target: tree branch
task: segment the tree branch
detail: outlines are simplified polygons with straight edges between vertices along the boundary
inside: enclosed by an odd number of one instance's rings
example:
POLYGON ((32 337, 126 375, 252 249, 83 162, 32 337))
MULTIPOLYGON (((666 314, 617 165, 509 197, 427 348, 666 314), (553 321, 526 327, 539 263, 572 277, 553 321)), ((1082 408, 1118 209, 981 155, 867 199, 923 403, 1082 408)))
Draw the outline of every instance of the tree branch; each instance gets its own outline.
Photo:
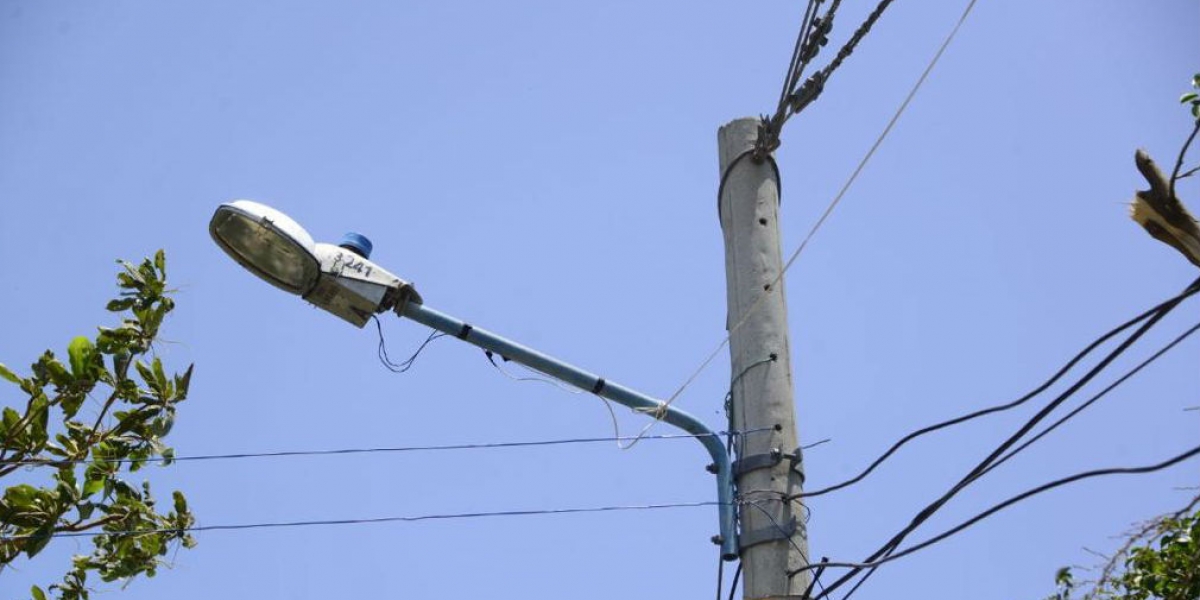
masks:
POLYGON ((96 421, 91 428, 93 436, 102 423, 103 419, 106 415, 108 411, 118 398, 118 390, 117 386, 114 386, 113 391, 109 396, 97 417, 96 421))
POLYGON ((114 522, 118 521, 123 517, 120 515, 107 515, 107 516, 88 522, 83 522, 82 519, 73 523, 62 525, 55 528, 55 533, 66 532, 80 532, 114 522))
MULTIPOLYGON (((1131 205, 1130 216, 1153 237, 1173 247, 1195 265, 1200 267, 1200 226, 1182 203, 1173 194, 1173 180, 1169 183, 1152 159, 1140 148, 1135 155, 1135 164, 1150 186, 1150 190, 1138 190, 1131 205)), ((1188 141, 1189 145, 1200 128, 1199 124, 1188 141)))
MULTIPOLYGON (((1170 197, 1174 197, 1175 183, 1180 177, 1179 173, 1186 154, 1188 149, 1200 131, 1200 118, 1197 118, 1195 126, 1180 151, 1175 164, 1169 184, 1169 193, 1170 197)), ((1196 171, 1193 168, 1192 172, 1196 171)))

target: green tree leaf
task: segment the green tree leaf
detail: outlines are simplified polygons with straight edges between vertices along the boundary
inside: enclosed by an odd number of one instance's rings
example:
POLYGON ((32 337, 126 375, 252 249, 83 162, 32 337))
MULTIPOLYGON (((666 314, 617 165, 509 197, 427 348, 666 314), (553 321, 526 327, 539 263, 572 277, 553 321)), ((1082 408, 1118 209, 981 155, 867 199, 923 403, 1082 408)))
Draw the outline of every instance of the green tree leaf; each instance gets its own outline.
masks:
POLYGON ((166 278, 165 264, 166 260, 164 251, 160 248, 156 253, 154 259, 154 264, 159 273, 159 276, 164 279, 166 278))
POLYGON ((49 521, 36 530, 26 542, 24 549, 28 558, 32 558, 41 552, 48 544, 52 538, 55 522, 49 521))
POLYGON ((71 341, 68 347, 68 354, 72 372, 76 378, 86 377, 90 377, 92 360, 95 350, 93 343, 89 338, 82 336, 78 336, 71 341))
POLYGON ((9 381, 13 383, 20 384, 23 380, 7 367, 4 364, 0 363, 0 377, 9 381))

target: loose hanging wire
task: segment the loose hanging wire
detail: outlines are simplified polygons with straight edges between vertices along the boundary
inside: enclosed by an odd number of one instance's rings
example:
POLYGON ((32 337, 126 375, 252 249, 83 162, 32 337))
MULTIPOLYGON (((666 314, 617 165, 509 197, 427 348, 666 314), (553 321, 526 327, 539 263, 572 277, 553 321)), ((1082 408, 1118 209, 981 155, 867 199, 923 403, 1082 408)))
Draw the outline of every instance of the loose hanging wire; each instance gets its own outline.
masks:
MULTIPOLYGON (((582 394, 583 390, 577 388, 563 381, 545 376, 523 365, 518 365, 535 375, 523 377, 513 375, 503 368, 495 359, 494 353, 489 350, 484 350, 485 355, 493 367, 509 379, 519 382, 538 382, 554 386, 562 391, 576 395, 582 394)), ((601 401, 609 414, 614 434, 613 438, 619 450, 627 450, 637 443, 638 438, 634 437, 628 445, 623 445, 619 424, 616 414, 611 402, 606 397, 596 396, 601 401)), ((510 362, 507 357, 501 356, 502 362, 510 362)))
MULTIPOLYGON (((562 391, 575 395, 583 394, 582 390, 558 379, 545 376, 540 373, 522 365, 517 363, 520 367, 533 374, 532 376, 520 376, 514 375, 502 367, 495 359, 496 354, 489 350, 483 350, 484 354, 491 365, 498 371, 507 378, 513 381, 520 382, 537 382, 552 386, 562 391)), ((501 361, 505 363, 512 362, 508 357, 500 356, 501 361)))
POLYGON ((377 316, 372 315, 372 318, 375 322, 379 338, 379 342, 377 350, 377 355, 381 363, 389 370, 394 373, 404 373, 411 369, 415 361, 426 347, 432 342, 442 337, 446 337, 446 334, 436 330, 432 331, 429 335, 410 357, 403 361, 398 363, 392 361, 389 357, 383 332, 381 323, 377 316))

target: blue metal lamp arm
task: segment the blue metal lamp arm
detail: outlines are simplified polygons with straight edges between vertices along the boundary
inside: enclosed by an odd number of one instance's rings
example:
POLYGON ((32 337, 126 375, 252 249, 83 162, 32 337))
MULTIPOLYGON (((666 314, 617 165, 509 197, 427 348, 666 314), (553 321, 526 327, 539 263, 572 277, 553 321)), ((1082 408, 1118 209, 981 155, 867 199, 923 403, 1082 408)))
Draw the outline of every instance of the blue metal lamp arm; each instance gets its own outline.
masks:
POLYGON ((719 435, 692 415, 651 397, 583 370, 554 358, 430 308, 410 298, 396 305, 397 314, 460 339, 579 388, 631 408, 657 417, 696 436, 710 454, 717 479, 721 553, 724 560, 732 560, 738 557, 736 518, 734 508, 734 488, 729 455, 719 435))

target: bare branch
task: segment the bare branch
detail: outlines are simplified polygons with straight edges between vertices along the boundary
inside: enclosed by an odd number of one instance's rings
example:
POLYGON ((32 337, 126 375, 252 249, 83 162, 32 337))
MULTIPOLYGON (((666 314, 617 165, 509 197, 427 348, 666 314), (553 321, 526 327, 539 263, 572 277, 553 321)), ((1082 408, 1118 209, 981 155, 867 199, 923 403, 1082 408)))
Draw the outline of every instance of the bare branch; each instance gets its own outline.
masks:
POLYGON ((1200 131, 1200 118, 1198 118, 1194 128, 1184 144, 1181 148, 1173 170, 1169 185, 1169 196, 1174 198, 1175 183, 1180 177, 1179 173, 1186 154, 1190 146, 1200 131))

